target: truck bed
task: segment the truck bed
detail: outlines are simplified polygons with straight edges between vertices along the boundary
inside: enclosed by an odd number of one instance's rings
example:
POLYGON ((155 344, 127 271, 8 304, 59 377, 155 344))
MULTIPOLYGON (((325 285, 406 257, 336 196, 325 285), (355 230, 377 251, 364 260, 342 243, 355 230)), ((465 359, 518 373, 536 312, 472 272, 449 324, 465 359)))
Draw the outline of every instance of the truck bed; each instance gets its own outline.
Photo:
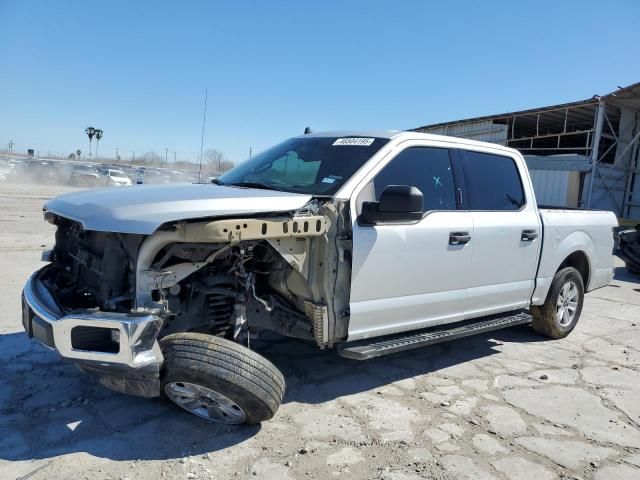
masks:
POLYGON ((618 225, 615 215, 609 211, 560 208, 546 208, 538 208, 543 228, 541 256, 536 281, 536 287, 533 297, 533 304, 540 304, 544 302, 551 281, 561 262, 574 252, 583 251, 587 253, 588 259, 588 279, 585 283, 585 290, 590 291, 607 285, 613 276, 612 253, 614 246, 613 228, 618 225))

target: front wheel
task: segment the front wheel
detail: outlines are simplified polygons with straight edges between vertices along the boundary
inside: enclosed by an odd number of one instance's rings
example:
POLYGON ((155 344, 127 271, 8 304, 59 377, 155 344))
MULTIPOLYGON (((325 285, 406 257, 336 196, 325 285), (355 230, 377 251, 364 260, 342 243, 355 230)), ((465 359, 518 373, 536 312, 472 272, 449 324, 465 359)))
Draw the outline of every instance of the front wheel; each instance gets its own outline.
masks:
POLYGON ((566 337, 575 327, 580 317, 584 299, 584 284, 580 274, 574 267, 568 267, 556 272, 544 304, 540 306, 533 306, 531 310, 533 315, 532 327, 538 332, 551 338, 558 339, 566 337))
POLYGON ((230 424, 255 424, 272 418, 279 408, 285 389, 285 382, 281 373, 271 362, 254 352, 236 343, 215 336, 197 333, 177 333, 163 338, 160 342, 165 361, 161 379, 161 394, 185 410, 207 420, 230 424))

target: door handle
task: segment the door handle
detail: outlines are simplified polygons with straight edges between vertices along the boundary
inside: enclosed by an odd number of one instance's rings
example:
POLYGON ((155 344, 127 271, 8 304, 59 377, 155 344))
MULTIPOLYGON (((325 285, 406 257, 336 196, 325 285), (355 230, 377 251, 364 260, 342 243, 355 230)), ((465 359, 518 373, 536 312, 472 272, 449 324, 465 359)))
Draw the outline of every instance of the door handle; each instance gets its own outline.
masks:
POLYGON ((468 232, 451 232, 449 236, 449 244, 452 245, 462 245, 466 244, 470 241, 471 237, 468 232))
POLYGON ((529 229, 524 229, 526 230, 522 230, 521 237, 521 241, 531 241, 538 237, 538 234, 536 230, 532 229, 528 230, 529 229))

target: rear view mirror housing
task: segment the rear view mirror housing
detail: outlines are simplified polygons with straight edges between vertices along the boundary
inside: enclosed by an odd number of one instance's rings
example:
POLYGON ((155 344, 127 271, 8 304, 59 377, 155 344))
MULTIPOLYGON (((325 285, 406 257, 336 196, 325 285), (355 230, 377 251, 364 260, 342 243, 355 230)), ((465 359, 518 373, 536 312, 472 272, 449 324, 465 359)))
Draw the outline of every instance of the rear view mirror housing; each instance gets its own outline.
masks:
POLYGON ((363 202, 361 214, 359 218, 359 223, 366 225, 374 225, 382 223, 411 223, 419 221, 423 215, 423 194, 417 187, 405 185, 388 185, 380 196, 380 201, 363 202))

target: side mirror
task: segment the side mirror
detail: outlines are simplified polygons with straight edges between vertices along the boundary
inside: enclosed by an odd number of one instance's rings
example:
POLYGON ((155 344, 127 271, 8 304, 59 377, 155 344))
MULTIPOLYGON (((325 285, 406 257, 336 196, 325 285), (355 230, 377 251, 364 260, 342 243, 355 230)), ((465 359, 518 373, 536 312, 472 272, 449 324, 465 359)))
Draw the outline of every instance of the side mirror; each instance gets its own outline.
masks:
POLYGON ((363 202, 360 218, 360 223, 368 225, 373 225, 381 223, 406 223, 419 221, 423 215, 423 194, 417 187, 405 185, 388 185, 382 193, 378 202, 363 202))

